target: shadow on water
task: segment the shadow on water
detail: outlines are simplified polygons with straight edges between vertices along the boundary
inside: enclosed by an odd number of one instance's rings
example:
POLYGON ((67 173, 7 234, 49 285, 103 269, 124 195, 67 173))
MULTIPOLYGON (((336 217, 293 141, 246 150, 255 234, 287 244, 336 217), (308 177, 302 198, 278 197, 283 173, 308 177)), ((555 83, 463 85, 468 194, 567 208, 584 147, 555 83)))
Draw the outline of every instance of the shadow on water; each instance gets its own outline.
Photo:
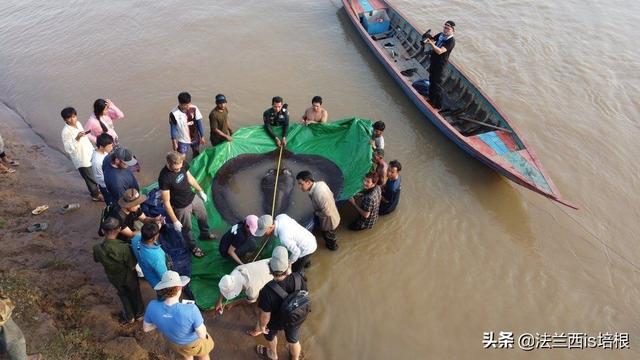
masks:
POLYGON ((537 248, 537 242, 530 223, 530 216, 521 193, 514 188, 518 186, 483 164, 470 158, 474 162, 472 166, 467 166, 460 171, 452 172, 469 190, 480 205, 491 213, 511 240, 527 249, 533 249, 537 248))

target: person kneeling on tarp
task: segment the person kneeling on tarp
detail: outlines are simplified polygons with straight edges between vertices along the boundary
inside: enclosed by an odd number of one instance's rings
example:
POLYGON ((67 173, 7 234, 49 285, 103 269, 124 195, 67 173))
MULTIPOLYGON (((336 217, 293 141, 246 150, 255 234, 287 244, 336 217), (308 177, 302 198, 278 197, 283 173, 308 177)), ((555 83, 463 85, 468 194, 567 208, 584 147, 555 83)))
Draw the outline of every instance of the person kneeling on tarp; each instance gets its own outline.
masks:
MULTIPOLYGON (((258 298, 260 290, 264 287, 264 285, 273 279, 268 266, 270 259, 265 259, 254 262, 238 266, 228 275, 223 276, 219 283, 220 296, 218 297, 215 309, 221 315, 224 309, 223 300, 229 301, 237 297, 243 292, 246 298, 227 306, 228 310, 233 306, 243 304, 251 304, 256 302, 258 298)), ((262 333, 260 328, 256 322, 256 327, 252 330, 247 331, 247 335, 256 336, 262 333)))
POLYGON ((246 257, 255 251, 257 246, 255 236, 258 225, 258 217, 255 215, 248 215, 245 219, 232 226, 222 237, 220 241, 219 250, 222 257, 231 258, 240 265, 244 264, 246 257))

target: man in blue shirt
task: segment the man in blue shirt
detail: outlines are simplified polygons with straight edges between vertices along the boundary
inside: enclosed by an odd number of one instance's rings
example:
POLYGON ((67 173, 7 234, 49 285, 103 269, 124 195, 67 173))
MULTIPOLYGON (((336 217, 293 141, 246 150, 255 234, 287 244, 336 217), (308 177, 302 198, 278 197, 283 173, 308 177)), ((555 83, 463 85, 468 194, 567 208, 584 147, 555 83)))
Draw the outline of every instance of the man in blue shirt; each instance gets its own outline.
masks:
POLYGON ((212 337, 208 333, 201 314, 196 305, 192 303, 181 303, 179 299, 183 288, 190 281, 189 277, 181 276, 175 271, 166 271, 161 280, 154 288, 164 301, 151 300, 144 315, 143 331, 148 332, 158 329, 168 340, 171 348, 186 359, 197 357, 202 360, 210 360, 209 353, 213 350, 214 344, 212 337))
POLYGON ((168 270, 167 263, 167 257, 164 251, 157 242, 159 235, 160 227, 155 223, 147 223, 142 226, 141 233, 134 236, 131 242, 132 250, 145 277, 151 286, 154 287, 159 283, 163 274, 168 270))
POLYGON ((401 179, 399 174, 402 168, 401 164, 398 160, 394 160, 389 163, 387 173, 388 180, 382 190, 382 196, 379 211, 379 215, 386 215, 394 211, 399 202, 401 187, 401 179))
POLYGON ((137 181, 129 167, 137 164, 137 160, 133 156, 130 151, 121 147, 116 149, 104 158, 102 166, 105 184, 107 189, 110 194, 113 201, 119 200, 125 191, 132 188, 139 190, 140 188, 137 181))

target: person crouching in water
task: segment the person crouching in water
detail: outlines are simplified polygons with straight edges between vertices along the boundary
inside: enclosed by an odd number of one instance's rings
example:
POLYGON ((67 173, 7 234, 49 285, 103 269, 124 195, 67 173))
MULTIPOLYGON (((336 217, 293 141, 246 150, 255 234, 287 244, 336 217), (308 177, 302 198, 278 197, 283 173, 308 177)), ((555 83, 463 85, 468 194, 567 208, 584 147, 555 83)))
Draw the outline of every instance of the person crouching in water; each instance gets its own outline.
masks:
POLYGON ((373 228, 378 218, 381 198, 381 192, 380 187, 376 185, 378 181, 378 174, 374 172, 370 172, 364 176, 363 182, 364 188, 362 193, 362 197, 359 204, 357 203, 355 198, 353 197, 348 200, 355 208, 359 215, 355 221, 348 226, 350 230, 358 231, 373 228))
POLYGON ((325 182, 321 181, 315 181, 311 172, 305 170, 298 173, 296 177, 297 183, 301 191, 309 193, 310 198, 314 209, 314 215, 316 219, 316 224, 322 232, 325 240, 325 244, 328 249, 334 251, 338 249, 338 245, 336 241, 336 230, 340 222, 340 216, 337 209, 333 193, 325 182))

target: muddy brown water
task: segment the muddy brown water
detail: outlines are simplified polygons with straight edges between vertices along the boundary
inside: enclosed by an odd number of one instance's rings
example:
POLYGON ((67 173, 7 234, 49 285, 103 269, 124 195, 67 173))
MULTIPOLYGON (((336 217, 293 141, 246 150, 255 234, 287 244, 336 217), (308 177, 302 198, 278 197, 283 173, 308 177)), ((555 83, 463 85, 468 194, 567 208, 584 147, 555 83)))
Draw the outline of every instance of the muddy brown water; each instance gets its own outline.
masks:
POLYGON ((533 148, 563 195, 582 208, 574 212, 514 185, 460 151, 418 113, 358 37, 337 1, 292 1, 138 2, 7 0, 0 9, 0 99, 18 112, 52 145, 61 149, 59 109, 69 105, 76 107, 82 122, 90 115, 93 100, 99 97, 111 98, 127 116, 115 125, 122 141, 143 161, 142 183, 154 182, 169 144, 167 116, 181 90, 189 90, 205 117, 213 106, 213 95, 223 93, 228 97, 232 126, 237 127, 258 123, 272 96, 284 96, 295 119, 300 117, 314 95, 323 95, 331 119, 354 115, 386 122, 387 158, 403 162, 403 191, 399 209, 367 233, 339 232, 340 251, 332 254, 320 247, 309 273, 315 308, 302 333, 304 350, 315 359, 462 358, 610 359, 639 357, 640 213, 639 141, 640 49, 635 46, 640 13, 638 2, 627 0, 605 3, 594 1, 483 2, 406 0, 394 2, 422 28, 438 29, 446 18, 457 21, 457 46, 451 57, 510 117, 533 148), (629 333, 631 350, 540 349, 527 352, 515 349, 482 349, 484 331, 523 333, 629 333))

